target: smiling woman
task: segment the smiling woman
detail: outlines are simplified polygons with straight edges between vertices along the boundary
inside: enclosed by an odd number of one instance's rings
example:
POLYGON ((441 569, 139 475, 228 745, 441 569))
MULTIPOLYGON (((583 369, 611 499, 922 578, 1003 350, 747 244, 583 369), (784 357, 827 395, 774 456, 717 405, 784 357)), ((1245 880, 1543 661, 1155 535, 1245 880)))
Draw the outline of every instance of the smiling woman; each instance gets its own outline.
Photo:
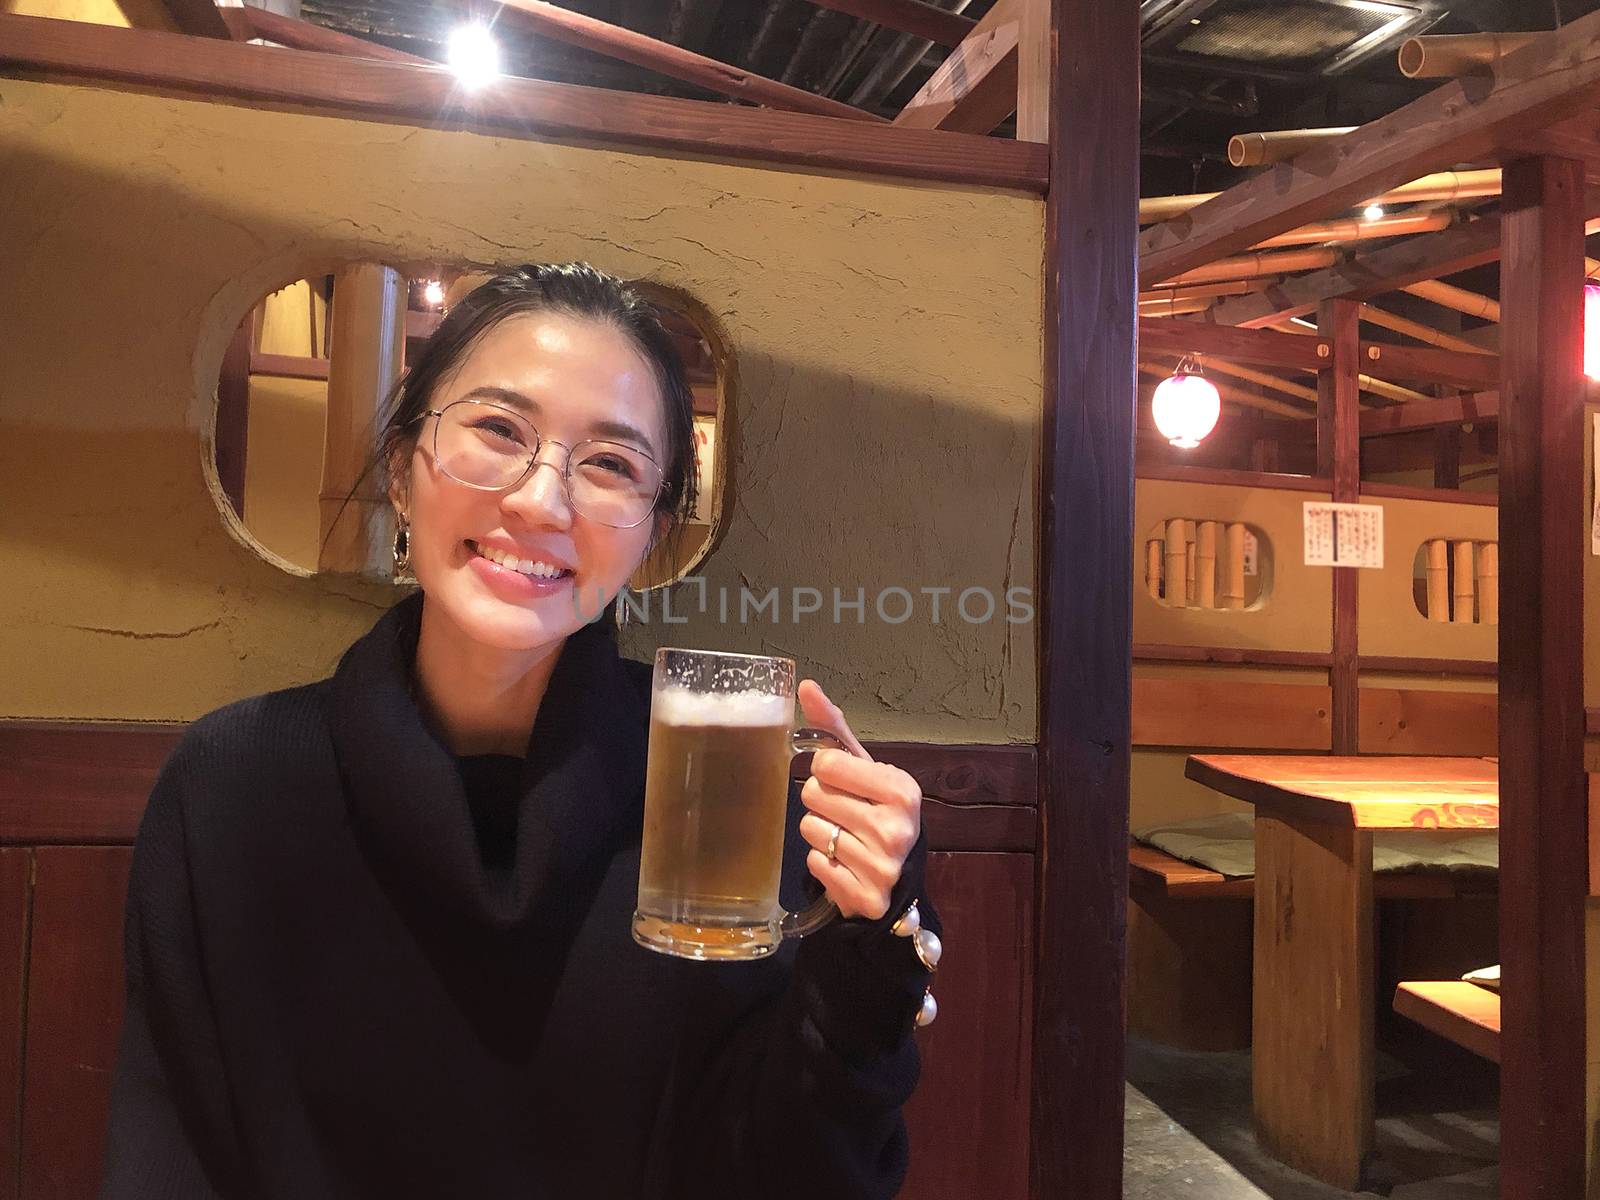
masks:
MULTIPOLYGON (((402 377, 416 367, 436 328, 490 275, 440 267, 408 276, 380 264, 356 263, 292 283, 262 298, 241 323, 220 372, 215 441, 219 507, 231 509, 233 531, 268 560, 293 573, 350 573, 414 583, 414 573, 393 571, 394 510, 376 469, 379 435, 402 377)), ((694 570, 715 545, 725 479, 723 425, 731 374, 714 319, 688 296, 662 285, 635 282, 683 363, 691 391, 694 503, 646 541, 650 551, 629 582, 634 589, 661 586, 694 570)), ((603 483, 613 504, 621 478, 636 492, 660 473, 662 451, 641 427, 600 415, 586 433, 584 452, 557 461, 571 440, 544 430, 540 461, 550 461, 580 510, 603 483)), ((491 384, 470 398, 500 408, 521 447, 504 446, 508 471, 538 471, 528 454, 541 435, 539 396, 491 384)), ((417 420, 411 432, 431 445, 442 436, 460 454, 462 421, 472 410, 454 410, 450 416, 417 420)), ((480 455, 488 426, 481 419, 471 423, 480 455)), ((456 400, 468 399, 459 387, 450 389, 456 400)))

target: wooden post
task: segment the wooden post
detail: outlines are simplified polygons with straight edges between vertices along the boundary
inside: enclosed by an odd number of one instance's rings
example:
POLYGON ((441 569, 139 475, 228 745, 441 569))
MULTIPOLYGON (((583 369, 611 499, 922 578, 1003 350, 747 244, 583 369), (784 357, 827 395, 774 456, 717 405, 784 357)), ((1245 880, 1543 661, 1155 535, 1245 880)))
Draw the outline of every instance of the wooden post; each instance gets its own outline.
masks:
POLYGON ((1185 543, 1184 548, 1184 578, 1186 606, 1192 607, 1198 604, 1195 534, 1194 535, 1195 522, 1184 520, 1185 543))
POLYGON ((1473 623, 1475 615, 1473 542, 1467 540, 1458 540, 1453 545, 1453 598, 1452 619, 1453 623, 1473 623))
MULTIPOLYGON (((1323 302, 1318 309, 1318 335, 1330 341, 1330 366, 1318 374, 1317 443, 1318 475, 1332 480, 1332 500, 1351 504, 1359 499, 1359 304, 1352 300, 1337 299, 1323 302)), ((1331 631, 1332 749, 1337 755, 1358 753, 1357 568, 1333 566, 1331 631)))
POLYGON ((1208 609, 1216 607, 1216 563, 1217 521, 1201 521, 1198 526, 1195 556, 1196 582, 1197 586, 1196 605, 1208 609))
POLYGON ((336 274, 330 317, 327 418, 320 503, 320 539, 319 570, 387 578, 390 573, 388 539, 391 534, 391 504, 378 490, 376 474, 369 474, 347 507, 343 503, 360 478, 376 445, 376 422, 383 400, 399 375, 403 357, 406 281, 394 269, 375 263, 349 263, 336 274))
POLYGON ((1584 1194, 1586 1145, 1585 1095, 1586 1033, 1585 1010, 1586 784, 1582 762, 1585 721, 1583 687, 1584 458, 1586 438, 1582 373, 1584 169, 1579 161, 1533 157, 1506 165, 1503 209, 1500 458, 1500 546, 1509 579, 1499 631, 1499 696, 1502 1014, 1500 1195, 1508 1200, 1563 1200, 1584 1194))
POLYGON ((1426 545, 1426 563, 1428 620, 1440 622, 1449 622, 1451 618, 1450 559, 1450 543, 1445 539, 1430 539, 1426 545))
POLYGON ((1161 596, 1163 548, 1162 540, 1151 539, 1146 542, 1145 582, 1147 594, 1150 598, 1159 600, 1161 596))
POLYGON ((1128 550, 1133 533, 1140 76, 1139 5, 1098 0, 1050 0, 1049 189, 1045 198, 1044 345, 1040 527, 1039 814, 1032 1044, 1030 1193, 1034 1200, 1121 1200, 1125 1075, 1124 992, 1128 866, 1132 636, 1128 550))
POLYGON ((1477 571, 1477 586, 1480 624, 1499 625, 1499 546, 1494 541, 1479 545, 1477 571))
POLYGON ((1243 609, 1245 605, 1245 525, 1236 522, 1227 524, 1226 534, 1227 540, 1227 579, 1223 595, 1223 607, 1229 609, 1243 609))
POLYGON ((1186 560, 1187 556, 1186 522, 1180 518, 1171 518, 1166 523, 1165 546, 1165 600, 1169 606, 1184 607, 1188 605, 1186 560))

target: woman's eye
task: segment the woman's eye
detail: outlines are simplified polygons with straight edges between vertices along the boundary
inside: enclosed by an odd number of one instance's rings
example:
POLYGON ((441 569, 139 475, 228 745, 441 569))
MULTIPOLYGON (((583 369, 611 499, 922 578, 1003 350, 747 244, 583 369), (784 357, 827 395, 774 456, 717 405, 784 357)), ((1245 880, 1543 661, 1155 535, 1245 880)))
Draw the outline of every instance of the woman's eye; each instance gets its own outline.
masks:
POLYGON ((602 454, 591 457, 585 461, 584 466, 631 479, 637 477, 637 472, 632 463, 617 455, 611 454, 602 454))
POLYGON ((520 433, 512 423, 504 420, 493 418, 485 418, 475 423, 474 428, 482 432, 488 433, 496 437, 521 444, 522 440, 520 433))

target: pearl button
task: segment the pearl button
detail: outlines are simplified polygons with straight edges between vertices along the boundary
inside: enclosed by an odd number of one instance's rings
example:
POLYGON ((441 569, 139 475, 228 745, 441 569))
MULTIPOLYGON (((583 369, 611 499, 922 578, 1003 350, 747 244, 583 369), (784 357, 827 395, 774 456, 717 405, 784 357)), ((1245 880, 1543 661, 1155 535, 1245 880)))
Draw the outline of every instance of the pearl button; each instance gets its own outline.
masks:
POLYGON ((920 1028, 931 1024, 936 1018, 938 1014, 938 1004, 931 991, 924 993, 921 1006, 916 1018, 915 1025, 920 1028))
POLYGON ((918 956, 930 972, 937 967, 942 953, 942 944, 939 938, 931 929, 920 928, 915 935, 915 945, 918 956))
POLYGON ((895 936, 904 937, 912 937, 921 928, 920 913, 917 904, 913 903, 892 926, 891 931, 895 936))

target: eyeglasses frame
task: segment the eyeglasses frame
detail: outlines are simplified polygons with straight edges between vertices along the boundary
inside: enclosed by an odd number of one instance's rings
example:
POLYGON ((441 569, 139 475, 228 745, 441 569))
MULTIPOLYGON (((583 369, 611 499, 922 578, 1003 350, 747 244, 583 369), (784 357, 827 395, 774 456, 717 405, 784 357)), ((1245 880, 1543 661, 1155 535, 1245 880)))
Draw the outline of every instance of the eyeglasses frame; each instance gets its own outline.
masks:
MULTIPOLYGON (((542 464, 538 456, 546 443, 563 447, 566 454, 559 472, 567 501, 574 511, 609 528, 624 529, 636 528, 652 517, 666 481, 664 470, 652 455, 635 446, 625 447, 649 461, 657 470, 659 478, 648 509, 640 519, 627 525, 613 525, 581 512, 573 501, 570 469, 576 449, 589 444, 625 445, 608 439, 585 439, 570 446, 555 439, 547 438, 522 414, 505 406, 482 400, 458 399, 447 404, 441 409, 428 409, 414 417, 408 424, 414 424, 432 417, 441 418, 451 408, 463 404, 500 411, 518 420, 533 432, 534 442, 529 458, 521 474, 512 482, 499 486, 477 485, 457 478, 441 465, 439 469, 453 482, 461 486, 488 492, 507 492, 521 486, 533 473, 542 464)), ((435 461, 440 462, 437 440, 441 421, 435 423, 432 448, 435 461)))

